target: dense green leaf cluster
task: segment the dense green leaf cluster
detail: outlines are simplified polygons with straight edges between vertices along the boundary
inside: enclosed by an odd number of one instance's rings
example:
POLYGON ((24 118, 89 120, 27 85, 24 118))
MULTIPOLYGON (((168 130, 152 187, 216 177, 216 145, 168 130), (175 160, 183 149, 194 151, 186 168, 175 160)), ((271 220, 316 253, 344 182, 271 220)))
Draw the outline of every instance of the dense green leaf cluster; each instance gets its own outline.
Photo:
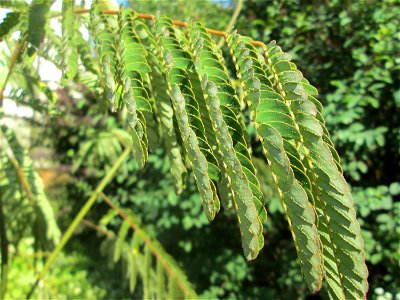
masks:
POLYGON ((399 248, 392 238, 399 235, 398 231, 388 235, 379 221, 383 218, 390 220, 397 215, 399 196, 388 192, 391 186, 396 186, 400 179, 400 141, 399 70, 398 46, 400 41, 398 33, 399 23, 396 1, 387 0, 377 2, 353 1, 345 3, 339 0, 331 1, 326 5, 311 3, 290 2, 279 6, 279 1, 247 1, 238 23, 242 33, 262 40, 277 39, 284 48, 290 52, 298 66, 320 92, 319 98, 324 105, 323 114, 332 139, 340 155, 342 168, 351 185, 354 199, 357 209, 366 249, 366 257, 370 274, 369 278, 371 297, 380 297, 373 294, 374 289, 380 287, 393 296, 397 293, 399 282, 393 272, 399 268, 395 262, 399 257, 399 252, 391 249, 399 248), (365 210, 371 205, 375 208, 378 201, 386 204, 381 209, 365 210), (382 252, 376 248, 388 249, 382 252))
MULTIPOLYGON (((251 156, 251 148, 244 125, 239 98, 230 81, 221 52, 205 29, 198 23, 190 24, 186 30, 177 29, 167 17, 157 18, 152 28, 138 20, 133 11, 121 9, 117 17, 103 15, 95 5, 91 14, 91 26, 103 71, 99 81, 104 89, 111 111, 117 111, 125 106, 129 115, 128 122, 132 137, 134 158, 140 167, 147 161, 150 137, 147 133, 148 128, 161 128, 162 133, 170 131, 161 120, 152 91, 154 84, 150 79, 154 67, 158 79, 165 82, 166 90, 173 113, 173 124, 181 159, 188 157, 178 165, 184 164, 193 171, 207 217, 212 221, 220 208, 219 196, 224 204, 233 204, 238 218, 244 253, 247 259, 254 259, 264 245, 262 230, 266 217, 263 198, 251 156), (225 178, 225 190, 221 192, 218 183, 220 177, 225 178), (220 196, 228 188, 228 195, 220 196), (149 56, 151 63, 146 62, 149 56)), ((261 53, 251 45, 250 41, 233 34, 226 39, 244 91, 244 97, 249 106, 252 120, 262 141, 264 153, 269 162, 282 199, 304 275, 311 290, 318 291, 321 287, 325 267, 327 285, 331 296, 337 298, 362 298, 367 292, 367 272, 364 261, 363 244, 350 193, 342 175, 338 157, 324 125, 320 104, 314 97, 316 93, 284 53, 275 45, 264 46, 261 53)), ((176 157, 171 151, 176 149, 167 147, 170 159, 176 157)), ((175 190, 181 190, 178 180, 175 190)))
MULTIPOLYGON (((79 21, 72 12, 72 6, 63 6, 63 39, 56 38, 46 29, 49 38, 64 56, 60 67, 64 72, 65 83, 73 79, 85 83, 89 90, 98 96, 100 107, 107 102, 112 112, 120 112, 133 141, 133 161, 142 168, 150 157, 149 153, 162 144, 169 159, 175 191, 179 194, 185 190, 187 170, 193 173, 201 198, 205 214, 210 221, 214 219, 220 209, 236 215, 239 224, 243 250, 247 259, 254 259, 263 247, 267 217, 266 208, 271 208, 271 201, 266 205, 266 190, 260 183, 268 163, 291 231, 303 275, 307 284, 312 291, 320 290, 321 284, 326 284, 329 295, 334 298, 362 298, 367 290, 364 247, 351 196, 337 154, 327 130, 335 121, 325 123, 321 104, 316 98, 317 90, 311 86, 290 60, 289 56, 273 43, 260 49, 253 47, 250 39, 234 34, 227 36, 227 48, 220 50, 202 25, 194 22, 184 29, 177 28, 168 18, 162 17, 150 22, 142 22, 131 10, 123 10, 116 16, 105 16, 96 6, 92 10, 89 25, 97 50, 96 58, 90 57, 90 47, 70 25, 79 21), (228 68, 232 61, 235 67, 233 85, 228 68), (78 55, 86 70, 77 73, 78 55), (263 164, 257 163, 262 152, 263 164), (260 145, 254 143, 253 138, 261 140, 260 145)), ((114 157, 121 147, 113 139, 111 134, 108 139, 114 143, 110 151, 96 139, 88 143, 75 169, 79 167, 92 150, 97 148, 101 157, 114 157)), ((376 143, 369 134, 362 135, 363 144, 372 147, 383 142, 379 135, 387 131, 378 128, 376 143)), ((14 16, 10 16, 10 23, 4 31, 6 36, 14 26, 14 16)), ((348 171, 352 163, 345 159, 343 170, 348 171)), ((27 41, 35 49, 40 48, 40 42, 27 41)), ((333 131, 332 139, 337 142, 337 134, 333 131)), ((387 219, 383 213, 379 223, 387 219)), ((355 136, 347 134, 348 142, 355 136)), ((361 168, 362 162, 358 162, 357 168, 361 168)), ((357 195, 364 193, 357 189, 357 195)))

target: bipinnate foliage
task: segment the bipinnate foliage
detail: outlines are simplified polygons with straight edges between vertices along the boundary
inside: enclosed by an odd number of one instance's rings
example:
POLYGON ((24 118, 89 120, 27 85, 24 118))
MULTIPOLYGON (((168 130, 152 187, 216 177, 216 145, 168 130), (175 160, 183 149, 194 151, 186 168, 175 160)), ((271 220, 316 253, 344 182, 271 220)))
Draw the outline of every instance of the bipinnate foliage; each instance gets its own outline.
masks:
POLYGON ((95 228, 102 235, 106 237, 101 245, 101 250, 103 254, 108 256, 111 266, 121 261, 122 270, 129 283, 130 292, 134 292, 136 287, 138 278, 140 278, 143 286, 142 290, 144 299, 176 299, 187 298, 192 299, 198 297, 182 271, 173 258, 167 254, 160 243, 156 240, 145 230, 140 225, 136 216, 131 212, 122 211, 119 207, 111 209, 100 219, 98 228, 86 220, 86 224, 95 228), (116 233, 110 229, 112 223, 118 222, 118 213, 124 217, 116 233))
MULTIPOLYGON (((211 222, 222 209, 235 209, 244 255, 249 260, 255 259, 264 246, 263 227, 267 217, 264 198, 254 165, 250 137, 246 130, 247 112, 261 144, 265 160, 269 163, 287 218, 304 278, 311 292, 315 293, 324 285, 331 299, 361 299, 366 297, 368 286, 363 244, 349 188, 343 176, 339 158, 325 126, 320 102, 316 99, 317 91, 303 76, 296 66, 274 41, 267 45, 234 33, 224 35, 229 54, 226 58, 206 28, 201 23, 179 24, 164 16, 145 21, 134 11, 122 7, 115 15, 105 14, 95 2, 92 7, 88 26, 95 45, 95 59, 88 57, 84 41, 77 32, 79 21, 73 10, 74 5, 64 0, 62 16, 62 63, 64 83, 73 80, 79 81, 78 56, 86 73, 101 70, 89 88, 99 95, 100 107, 109 107, 112 113, 125 112, 127 125, 132 139, 132 155, 139 168, 145 165, 149 152, 163 144, 169 159, 176 193, 180 193, 185 187, 186 174, 190 171, 194 176, 203 204, 205 214, 211 222), (237 74, 229 75, 226 60, 233 61, 237 74), (231 76, 238 80, 240 87, 233 86, 231 76)), ((115 260, 123 257, 124 241, 129 228, 123 224, 116 242, 115 260)), ((18 18, 17 10, 6 18, 7 25, 1 27, 1 32, 9 33, 18 18)), ((150 267, 141 275, 146 288, 147 279, 155 276, 163 282, 166 278, 150 267)), ((37 49, 47 27, 38 26, 40 31, 27 41, 37 49)), ((40 1, 33 1, 31 6, 39 5, 41 10, 34 10, 40 21, 47 13, 46 7, 42 7, 40 1)), ((141 259, 143 265, 151 265, 152 256, 145 246, 141 259)))

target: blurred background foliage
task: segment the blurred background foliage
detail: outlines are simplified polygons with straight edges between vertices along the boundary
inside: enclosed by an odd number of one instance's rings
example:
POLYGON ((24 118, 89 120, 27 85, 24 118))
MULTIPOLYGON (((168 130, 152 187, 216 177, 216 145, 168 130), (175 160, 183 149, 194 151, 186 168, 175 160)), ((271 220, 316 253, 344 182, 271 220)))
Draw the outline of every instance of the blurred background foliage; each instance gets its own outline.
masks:
MULTIPOLYGON (((261 1, 246 0, 243 5, 235 26, 240 33, 262 41, 277 40, 285 51, 292 55, 295 63, 308 79, 318 88, 328 128, 340 155, 344 172, 351 186, 364 238, 368 265, 371 299, 400 299, 400 82, 400 58, 399 54, 400 34, 399 6, 397 0, 317 1, 261 1)), ((179 196, 174 193, 167 157, 161 149, 149 156, 149 162, 141 171, 129 162, 121 168, 113 182, 104 191, 115 203, 134 212, 183 268, 199 294, 204 299, 222 298, 235 299, 299 299, 324 297, 324 295, 310 296, 301 276, 289 230, 267 166, 261 159, 256 161, 259 170, 266 170, 259 175, 267 201, 269 216, 265 233, 266 245, 256 261, 247 263, 243 257, 234 215, 220 213, 210 225, 202 211, 201 202, 192 177, 187 178, 187 189, 179 196)), ((36 162, 46 153, 53 166, 40 169, 50 201, 55 209, 60 228, 63 232, 123 148, 119 142, 125 138, 118 116, 100 114, 93 94, 87 93, 82 86, 72 85, 67 89, 56 91, 57 105, 41 108, 52 113, 43 115, 38 123, 28 121, 33 133, 29 152, 36 162)), ((107 258, 100 252, 100 245, 104 239, 91 229, 82 226, 67 246, 52 273, 37 292, 36 297, 69 298, 130 298, 128 283, 122 280, 120 266, 109 268, 107 258)), ((164 14, 181 21, 201 20, 210 28, 225 30, 238 1, 190 1, 134 0, 126 3, 141 13, 164 14)), ((10 298, 23 298, 35 278, 33 272, 44 260, 34 250, 31 239, 25 238, 12 252, 15 258, 10 273, 8 292, 10 298)), ((107 205, 98 203, 86 218, 94 221, 99 220, 107 210, 107 205)))

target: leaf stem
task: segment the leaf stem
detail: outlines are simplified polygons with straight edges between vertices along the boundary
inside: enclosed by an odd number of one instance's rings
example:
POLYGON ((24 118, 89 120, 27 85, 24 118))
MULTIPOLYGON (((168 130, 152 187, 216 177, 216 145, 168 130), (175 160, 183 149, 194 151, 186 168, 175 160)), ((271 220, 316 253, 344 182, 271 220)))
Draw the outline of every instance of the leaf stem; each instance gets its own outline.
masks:
POLYGON ((86 219, 82 219, 82 224, 83 224, 88 227, 95 230, 99 233, 108 237, 112 237, 113 235, 111 233, 104 229, 100 227, 94 223, 86 219))
POLYGON ((0 108, 2 105, 4 96, 4 91, 7 83, 9 79, 14 68, 16 62, 20 54, 24 48, 25 43, 27 36, 23 36, 25 37, 22 37, 19 43, 17 48, 14 51, 12 56, 10 60, 10 64, 9 66, 7 75, 4 82, 2 86, 0 86, 0 108))
MULTIPOLYGON (((209 28, 205 28, 207 32, 213 35, 221 36, 222 37, 226 37, 228 33, 209 28)), ((142 19, 153 20, 155 19, 155 16, 150 14, 136 13, 137 17, 142 19)), ((177 26, 182 27, 188 27, 188 24, 184 22, 176 20, 172 20, 172 23, 177 26)), ((102 13, 112 15, 117 15, 119 14, 119 10, 102 10, 102 13)), ((89 13, 91 9, 78 9, 74 11, 77 14, 82 14, 89 13)), ((250 43, 255 46, 257 46, 261 47, 264 45, 263 42, 257 41, 251 41, 250 43)))

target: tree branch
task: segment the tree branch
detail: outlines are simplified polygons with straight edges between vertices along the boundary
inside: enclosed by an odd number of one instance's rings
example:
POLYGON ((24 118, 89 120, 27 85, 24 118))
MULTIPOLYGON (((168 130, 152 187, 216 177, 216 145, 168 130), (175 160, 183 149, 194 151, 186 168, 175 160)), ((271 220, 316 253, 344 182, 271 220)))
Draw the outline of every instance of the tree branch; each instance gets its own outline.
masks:
MULTIPOLYGON (((213 35, 221 36, 222 37, 226 37, 227 33, 222 31, 214 30, 216 29, 204 28, 208 31, 207 32, 213 35)), ((137 17, 142 19, 153 20, 155 19, 155 16, 150 14, 136 13, 137 17)), ((188 27, 188 24, 184 22, 175 20, 172 20, 172 23, 177 26, 182 27, 188 27)), ((119 14, 119 10, 102 10, 102 13, 111 15, 115 15, 119 14)), ((79 9, 74 11, 77 14, 82 14, 89 13, 91 9, 79 9)), ((263 43, 259 41, 251 41, 252 46, 253 45, 262 47, 263 43)), ((239 12, 236 13, 239 14, 239 12)))

